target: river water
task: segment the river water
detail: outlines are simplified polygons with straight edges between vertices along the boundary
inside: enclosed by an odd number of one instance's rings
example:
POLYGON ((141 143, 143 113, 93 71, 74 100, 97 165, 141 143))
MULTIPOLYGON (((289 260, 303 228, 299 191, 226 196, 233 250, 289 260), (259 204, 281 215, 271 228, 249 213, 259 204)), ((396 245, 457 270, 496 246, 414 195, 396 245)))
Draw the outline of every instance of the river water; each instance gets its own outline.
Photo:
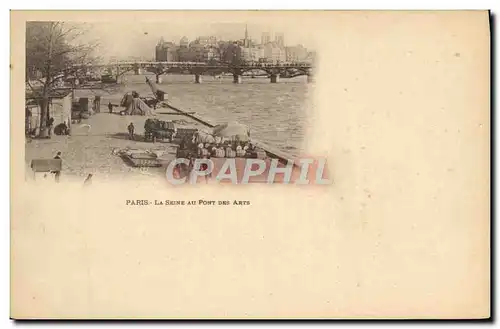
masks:
MULTIPOLYGON (((193 111, 215 123, 223 123, 229 121, 237 121, 250 126, 252 135, 258 139, 281 150, 296 156, 304 151, 304 139, 305 129, 308 124, 308 117, 314 84, 308 84, 305 75, 290 79, 281 79, 278 83, 272 84, 268 78, 244 78, 241 84, 232 84, 232 76, 225 76, 220 79, 215 79, 209 76, 203 76, 202 84, 195 84, 193 75, 162 75, 162 83, 157 86, 169 94, 169 99, 173 105, 187 111, 193 111)), ((143 96, 152 96, 151 90, 145 82, 146 75, 125 75, 120 79, 124 86, 123 91, 130 91, 135 90, 143 96)), ((154 82, 154 75, 148 76, 154 82)), ((169 119, 166 115, 164 120, 169 119)))

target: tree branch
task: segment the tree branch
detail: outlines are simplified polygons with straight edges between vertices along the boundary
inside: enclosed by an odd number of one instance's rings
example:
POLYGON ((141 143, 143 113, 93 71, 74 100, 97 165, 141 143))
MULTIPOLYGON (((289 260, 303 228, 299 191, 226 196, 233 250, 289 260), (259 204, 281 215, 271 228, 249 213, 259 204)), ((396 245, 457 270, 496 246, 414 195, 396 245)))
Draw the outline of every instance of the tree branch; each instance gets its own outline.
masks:
POLYGON ((41 96, 41 94, 32 86, 30 81, 28 79, 27 83, 29 87, 33 93, 39 96, 41 96))

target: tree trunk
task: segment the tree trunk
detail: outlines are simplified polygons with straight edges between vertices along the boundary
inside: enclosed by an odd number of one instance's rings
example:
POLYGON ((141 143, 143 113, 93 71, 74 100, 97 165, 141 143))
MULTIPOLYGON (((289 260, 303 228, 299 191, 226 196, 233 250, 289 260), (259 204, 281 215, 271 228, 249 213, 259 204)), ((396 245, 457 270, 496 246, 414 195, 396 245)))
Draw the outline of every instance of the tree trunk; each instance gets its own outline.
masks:
POLYGON ((45 78, 43 89, 42 101, 40 105, 41 106, 40 117, 40 130, 39 137, 44 138, 48 137, 48 133, 47 124, 49 111, 48 110, 49 103, 50 85, 52 74, 51 70, 53 45, 53 38, 54 22, 51 22, 50 26, 49 37, 49 42, 47 58, 47 62, 45 70, 44 78, 45 78))
POLYGON ((48 110, 49 102, 49 98, 45 95, 42 99, 40 106, 41 107, 40 116, 40 127, 39 136, 40 138, 44 138, 48 137, 47 119, 49 111, 48 110))

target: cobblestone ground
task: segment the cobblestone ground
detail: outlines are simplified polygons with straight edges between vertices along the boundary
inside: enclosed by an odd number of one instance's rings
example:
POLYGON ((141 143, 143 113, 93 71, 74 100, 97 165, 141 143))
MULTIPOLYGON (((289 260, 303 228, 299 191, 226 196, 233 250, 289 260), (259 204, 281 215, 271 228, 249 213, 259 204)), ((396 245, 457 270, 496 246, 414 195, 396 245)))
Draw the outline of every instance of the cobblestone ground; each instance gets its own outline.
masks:
MULTIPOLYGON (((133 175, 164 175, 164 168, 149 168, 145 172, 131 166, 120 157, 113 154, 113 149, 122 149, 127 147, 137 149, 149 149, 162 150, 173 155, 176 152, 175 146, 169 143, 158 142, 154 144, 143 140, 144 132, 144 123, 147 117, 141 116, 124 116, 101 112, 94 115, 78 124, 73 124, 71 128, 71 136, 57 136, 53 135, 51 139, 43 140, 34 139, 26 144, 26 173, 30 172, 30 164, 32 159, 49 159, 54 157, 58 151, 62 152, 63 166, 61 179, 84 179, 90 173, 94 174, 94 179, 123 178, 133 175), (128 140, 127 125, 134 123, 137 141, 128 140)), ((160 116, 159 118, 165 120, 186 119, 185 117, 177 115, 160 116)))

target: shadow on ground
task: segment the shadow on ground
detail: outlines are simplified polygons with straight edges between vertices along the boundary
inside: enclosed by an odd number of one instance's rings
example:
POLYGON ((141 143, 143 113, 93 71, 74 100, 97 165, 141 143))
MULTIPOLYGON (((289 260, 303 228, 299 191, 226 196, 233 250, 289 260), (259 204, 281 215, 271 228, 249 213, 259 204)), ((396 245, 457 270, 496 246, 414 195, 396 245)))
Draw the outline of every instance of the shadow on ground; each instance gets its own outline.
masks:
MULTIPOLYGON (((116 133, 112 134, 108 134, 107 137, 110 138, 124 140, 130 140, 129 134, 127 133, 116 133)), ((144 136, 135 134, 137 135, 134 136, 134 141, 141 142, 146 142, 144 136)))

